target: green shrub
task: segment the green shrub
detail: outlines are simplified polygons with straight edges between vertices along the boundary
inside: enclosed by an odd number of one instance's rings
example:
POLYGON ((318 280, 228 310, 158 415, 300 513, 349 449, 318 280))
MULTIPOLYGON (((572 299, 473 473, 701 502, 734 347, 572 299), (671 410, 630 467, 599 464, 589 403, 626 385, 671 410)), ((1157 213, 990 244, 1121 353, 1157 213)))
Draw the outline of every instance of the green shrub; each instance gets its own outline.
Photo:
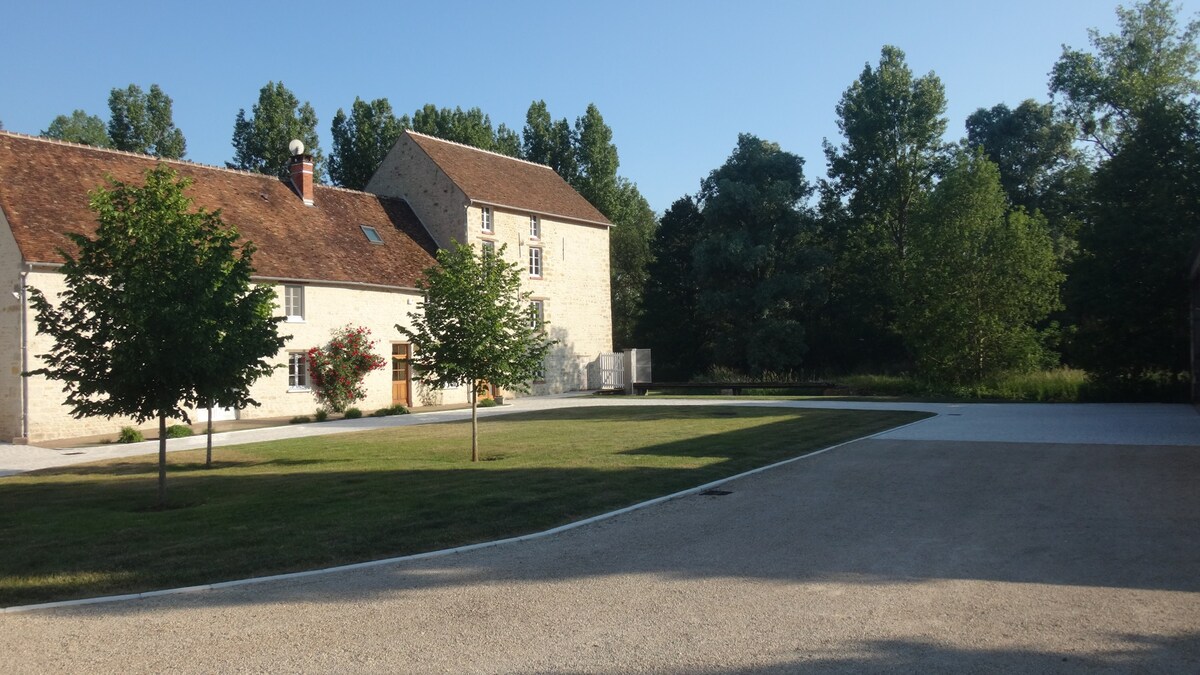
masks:
POLYGON ((493 398, 486 398, 484 399, 480 399, 477 403, 478 407, 495 407, 501 405, 493 398))
POLYGON ((328 418, 329 413, 325 408, 320 408, 315 411, 314 417, 316 422, 325 422, 328 418))
POLYGON ((387 416, 408 414, 409 410, 402 405, 397 404, 393 406, 379 409, 372 413, 372 416, 377 417, 383 417, 387 416))
POLYGON ((1080 400, 1092 402, 1188 402, 1190 395, 1190 376, 1186 373, 1177 373, 1157 372, 1137 376, 1087 377, 1080 389, 1080 400))
POLYGON ((168 427, 166 431, 166 436, 169 438, 176 438, 189 437, 193 435, 192 429, 188 426, 181 424, 175 424, 168 427))
POLYGON ((130 426, 126 426, 121 428, 116 442, 121 443, 132 443, 144 441, 144 435, 138 430, 130 426))
POLYGON ((345 410, 343 414, 343 419, 357 419, 362 417, 363 413, 359 408, 355 407, 350 407, 345 410))
POLYGON ((301 424, 308 423, 312 421, 310 417, 306 415, 302 415, 291 418, 289 422, 291 424, 301 424))

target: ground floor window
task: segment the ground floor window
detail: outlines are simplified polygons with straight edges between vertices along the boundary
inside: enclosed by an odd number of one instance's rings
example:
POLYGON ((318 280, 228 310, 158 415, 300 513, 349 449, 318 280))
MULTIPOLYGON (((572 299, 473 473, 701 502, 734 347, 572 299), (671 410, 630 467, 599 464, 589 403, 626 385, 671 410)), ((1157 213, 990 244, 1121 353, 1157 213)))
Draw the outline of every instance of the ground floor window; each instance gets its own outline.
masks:
POLYGON ((288 386, 290 391, 305 391, 309 390, 307 367, 307 354, 304 352, 289 352, 288 371, 289 375, 288 386))

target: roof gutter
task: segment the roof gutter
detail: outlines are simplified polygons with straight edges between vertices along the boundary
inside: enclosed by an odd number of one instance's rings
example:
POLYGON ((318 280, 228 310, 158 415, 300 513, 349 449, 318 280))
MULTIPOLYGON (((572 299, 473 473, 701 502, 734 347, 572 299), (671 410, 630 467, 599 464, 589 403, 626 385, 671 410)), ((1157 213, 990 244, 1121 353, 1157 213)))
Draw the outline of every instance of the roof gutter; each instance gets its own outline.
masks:
MULTIPOLYGON (((251 280, 257 282, 285 283, 308 284, 362 288, 420 293, 425 292, 418 288, 412 287, 349 281, 279 277, 252 275, 251 280)), ((27 263, 30 271, 39 268, 49 271, 54 271, 62 267, 62 263, 27 263)))

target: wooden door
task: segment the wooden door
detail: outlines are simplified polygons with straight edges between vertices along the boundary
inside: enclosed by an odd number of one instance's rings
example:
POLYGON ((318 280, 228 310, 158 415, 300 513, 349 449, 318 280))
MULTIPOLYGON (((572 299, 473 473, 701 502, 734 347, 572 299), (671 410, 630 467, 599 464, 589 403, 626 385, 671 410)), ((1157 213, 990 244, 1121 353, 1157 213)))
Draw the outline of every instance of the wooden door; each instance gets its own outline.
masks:
POLYGON ((407 343, 392 343, 392 399, 393 405, 402 405, 406 407, 411 407, 411 386, 410 382, 411 372, 411 346, 407 343))

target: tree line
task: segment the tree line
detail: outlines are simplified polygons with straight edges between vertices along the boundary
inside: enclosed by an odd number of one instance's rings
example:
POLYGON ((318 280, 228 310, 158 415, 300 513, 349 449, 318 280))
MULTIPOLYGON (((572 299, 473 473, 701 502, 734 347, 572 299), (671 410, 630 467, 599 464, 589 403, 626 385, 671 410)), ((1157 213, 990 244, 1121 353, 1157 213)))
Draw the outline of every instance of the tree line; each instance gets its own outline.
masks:
POLYGON ((653 348, 656 380, 688 379, 720 367, 752 376, 768 371, 912 373, 930 382, 961 385, 1005 372, 1036 370, 1064 363, 1087 370, 1093 380, 1128 392, 1155 382, 1182 383, 1189 368, 1187 271, 1197 241, 1200 189, 1196 21, 1181 23, 1168 1, 1151 0, 1118 10, 1119 34, 1090 33, 1091 51, 1066 47, 1050 72, 1049 101, 979 109, 965 120, 966 138, 948 144, 945 89, 935 73, 915 77, 900 49, 888 45, 845 91, 835 109, 841 139, 825 142, 826 176, 813 182, 805 178, 802 159, 765 140, 743 133, 728 160, 664 213, 655 234, 636 340, 653 348))

